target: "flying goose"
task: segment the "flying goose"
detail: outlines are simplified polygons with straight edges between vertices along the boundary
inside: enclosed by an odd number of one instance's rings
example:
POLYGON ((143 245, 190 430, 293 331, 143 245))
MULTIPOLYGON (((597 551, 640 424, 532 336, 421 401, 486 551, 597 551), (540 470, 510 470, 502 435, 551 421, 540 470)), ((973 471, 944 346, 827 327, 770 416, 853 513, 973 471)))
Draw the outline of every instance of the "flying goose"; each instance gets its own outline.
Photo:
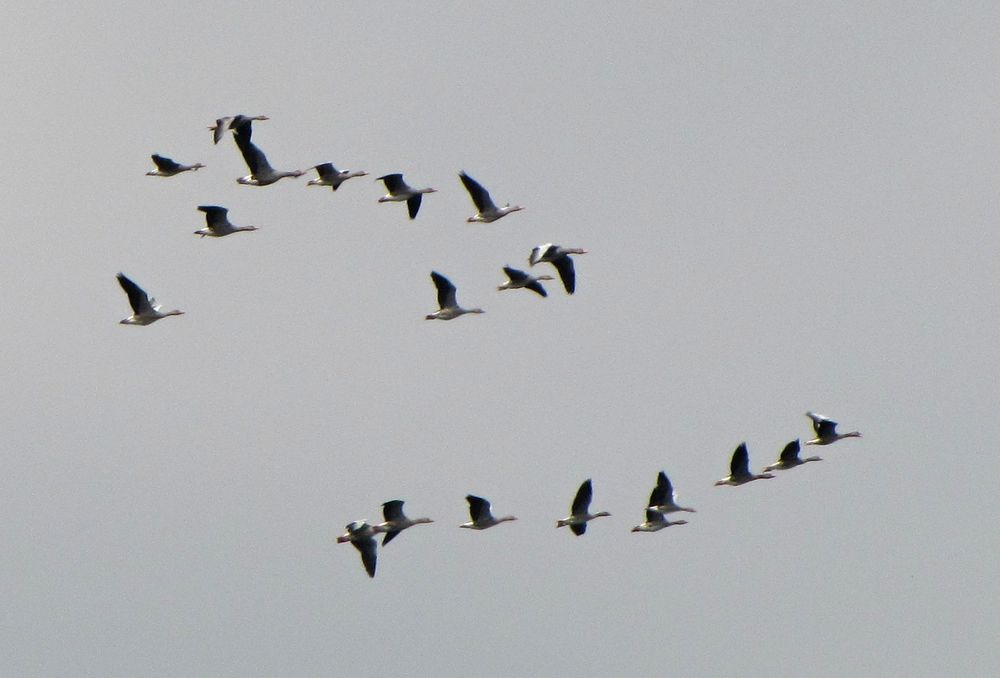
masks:
POLYGON ((630 532, 655 532, 670 526, 687 524, 686 520, 669 521, 663 513, 648 506, 645 512, 646 520, 642 523, 633 527, 630 532))
POLYGON ((258 226, 237 226, 232 224, 227 217, 228 209, 220 206, 213 206, 204 205, 196 207, 198 210, 204 212, 206 216, 206 227, 195 231, 194 233, 203 237, 207 236, 220 237, 242 231, 251 231, 258 230, 258 226))
POLYGON ((660 471, 658 475, 657 484, 652 491, 650 495, 648 507, 664 514, 674 512, 695 512, 694 508, 683 507, 676 504, 676 497, 675 492, 669 479, 665 472, 660 471))
POLYGON ((508 202, 504 207, 497 207, 491 198, 489 193, 483 186, 473 179, 463 170, 459 174, 460 179, 470 195, 478 212, 466 220, 470 223, 475 222, 491 223, 512 212, 523 210, 524 208, 518 205, 511 206, 508 202))
POLYGON ((385 532, 382 544, 384 546, 403 530, 418 524, 432 523, 433 520, 426 518, 421 518, 411 519, 406 516, 403 511, 404 500, 391 500, 382 504, 384 520, 386 521, 377 526, 385 532))
POLYGON ((136 284, 122 273, 117 273, 117 279, 122 288, 126 293, 133 311, 132 315, 120 321, 120 324, 131 325, 148 325, 164 317, 184 314, 181 310, 173 310, 165 312, 160 311, 161 306, 136 284))
POLYGON ((265 121, 270 119, 266 116, 262 115, 254 116, 247 116, 241 114, 234 116, 228 116, 217 119, 214 125, 207 127, 213 131, 213 140, 214 144, 218 144, 224 134, 226 129, 235 129, 253 121, 265 121))
POLYGON ((178 163, 169 158, 154 153, 151 157, 157 169, 145 173, 149 176, 171 177, 186 171, 195 171, 206 166, 200 163, 188 165, 178 163))
POLYGON ((573 262, 569 254, 586 254, 587 250, 576 248, 566 248, 548 243, 533 248, 529 257, 529 264, 533 266, 542 262, 550 262, 556 267, 567 293, 573 294, 575 290, 575 272, 573 262))
POLYGON ((799 457, 800 447, 799 439, 795 439, 787 444, 780 453, 779 460, 774 464, 766 466, 763 470, 766 472, 774 470, 786 470, 805 463, 823 460, 818 456, 814 456, 803 459, 799 457))
POLYGON ((425 319, 435 319, 450 320, 468 313, 483 314, 483 310, 478 308, 466 309, 459 307, 456 300, 456 288, 447 278, 433 270, 431 276, 437 290, 439 310, 425 316, 425 319))
POLYGON ((812 440, 806 441, 805 445, 827 445, 835 442, 841 439, 851 437, 862 437, 862 433, 855 431, 841 434, 836 432, 837 422, 831 420, 823 415, 812 412, 805 413, 812 421, 814 430, 817 437, 812 440))
POLYGON ((305 173, 305 170, 278 171, 273 169, 265 155, 250 139, 250 125, 243 125, 235 129, 234 138, 250 171, 249 175, 236 179, 239 184, 258 186, 267 186, 287 177, 298 177, 305 173))
POLYGON ((603 511, 595 514, 588 513, 593 491, 591 479, 586 479, 579 488, 572 504, 571 513, 568 517, 557 521, 556 527, 569 526, 573 533, 578 536, 583 535, 587 528, 587 522, 599 517, 608 517, 612 514, 603 511))
POLYGON ((419 210, 423 194, 437 192, 432 188, 421 188, 415 189, 409 186, 403 179, 403 174, 395 173, 378 177, 375 181, 383 181, 388 192, 385 196, 379 198, 378 202, 406 202, 410 220, 415 218, 419 210))
POLYGON ((317 185, 331 187, 333 191, 336 191, 342 183, 351 178, 369 175, 366 171, 339 170, 330 162, 317 165, 312 168, 316 170, 318 174, 318 178, 308 181, 307 186, 317 185))
POLYGON ((738 486, 759 479, 769 479, 775 477, 769 473, 754 474, 749 471, 749 458, 746 443, 744 442, 739 445, 735 450, 732 456, 730 467, 731 472, 730 475, 719 480, 715 484, 716 486, 723 485, 729 485, 738 486))
POLYGON ((469 494, 466 497, 469 507, 471 521, 460 525, 460 527, 469 529, 482 530, 496 525, 502 522, 517 520, 517 518, 511 515, 495 518, 492 514, 490 502, 483 498, 469 494))
POLYGON ((375 535, 383 531, 379 526, 373 526, 363 520, 350 522, 346 527, 347 533, 337 537, 337 543, 351 542, 361 555, 362 562, 370 578, 374 578, 376 569, 377 546, 375 535))
POLYGON ((547 292, 539 281, 546 280, 555 280, 552 276, 547 275, 535 276, 520 270, 512 268, 504 265, 503 269, 509 280, 497 287, 499 291, 514 289, 528 289, 538 294, 543 297, 547 297, 547 292))

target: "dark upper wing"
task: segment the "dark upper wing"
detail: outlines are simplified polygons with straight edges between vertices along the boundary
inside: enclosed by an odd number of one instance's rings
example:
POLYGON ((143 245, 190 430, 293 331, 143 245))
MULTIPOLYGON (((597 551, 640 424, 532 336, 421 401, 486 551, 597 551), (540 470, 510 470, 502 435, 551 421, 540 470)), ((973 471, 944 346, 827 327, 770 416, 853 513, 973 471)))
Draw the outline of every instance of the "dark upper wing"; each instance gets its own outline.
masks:
POLYGON ((547 297, 547 293, 541 283, 536 280, 524 286, 525 288, 530 290, 538 294, 543 297, 547 297))
POLYGON ((794 439, 785 446, 780 454, 780 461, 784 463, 791 463, 797 461, 800 450, 800 443, 798 439, 794 439))
POLYGON ((435 271, 430 274, 437 289, 437 297, 439 308, 453 307, 457 305, 456 298, 456 287, 445 277, 435 271))
POLYGON ((578 515, 586 513, 591 502, 592 496, 592 484, 591 479, 587 479, 580 486, 572 504, 571 511, 572 515, 578 515))
POLYGON ((415 194, 407 200, 407 204, 410 220, 414 219, 419 211, 422 200, 422 194, 415 194))
POLYGON ((314 167, 320 178, 327 181, 334 179, 338 174, 338 172, 332 163, 322 163, 314 167))
POLYGON ((160 171, 176 171, 180 169, 180 164, 171 159, 154 153, 151 157, 154 163, 160 171))
POLYGON ((819 420, 814 420, 814 430, 819 438, 826 438, 835 436, 836 432, 837 422, 827 419, 821 419, 819 420))
POLYGON ((572 531, 575 535, 579 536, 583 535, 586 531, 587 527, 587 523, 583 522, 584 523, 578 523, 570 524, 569 526, 572 531))
POLYGON ((462 171, 459 175, 462 182, 469 193, 478 211, 481 212, 495 207, 487 190, 480 184, 462 171))
POLYGON ((748 450, 745 442, 739 445, 734 452, 732 458, 730 468, 732 476, 740 476, 749 474, 749 463, 748 450))
POLYGON ((235 129, 234 139, 243 156, 252 176, 262 170, 270 167, 266 157, 260 149, 250 141, 250 131, 251 127, 249 122, 235 129))
POLYGON ((196 208, 205 213, 207 225, 212 228, 226 222, 227 220, 228 209, 220 206, 213 206, 203 205, 196 208))
POLYGON ((386 521, 395 521, 405 517, 403 511, 404 500, 393 500, 383 503, 383 516, 386 521))
POLYGON ((660 506, 665 504, 673 498, 673 488, 665 472, 661 471, 658 475, 657 483, 650 495, 649 506, 660 506))
POLYGON ((117 274, 118 281, 128 296, 130 305, 135 313, 140 314, 152 311, 148 296, 141 288, 122 273, 117 274))
POLYGON ((472 495, 467 495, 466 499, 469 504, 470 516, 473 522, 478 522, 481 516, 484 517, 490 513, 490 503, 483 498, 472 495))
POLYGON ((575 271, 573 261, 568 255, 563 255, 552 261, 558 272, 567 293, 573 294, 575 290, 575 271))
POLYGON ((351 541, 361 554, 363 564, 369 576, 374 578, 376 569, 377 545, 376 541, 372 538, 368 538, 360 541, 351 541))
POLYGON ((403 180, 401 172, 378 177, 377 180, 383 181, 390 194, 396 193, 407 187, 406 183, 403 180))
POLYGON ((521 283, 530 277, 524 272, 504 265, 503 270, 511 281, 517 283, 521 283))

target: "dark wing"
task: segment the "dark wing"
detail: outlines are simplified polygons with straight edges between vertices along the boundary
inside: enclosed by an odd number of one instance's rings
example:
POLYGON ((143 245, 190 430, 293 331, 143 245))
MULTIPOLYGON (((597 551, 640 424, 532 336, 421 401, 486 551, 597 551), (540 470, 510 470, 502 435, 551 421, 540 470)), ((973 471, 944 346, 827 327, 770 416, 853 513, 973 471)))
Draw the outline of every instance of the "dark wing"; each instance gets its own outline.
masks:
POLYGON ((526 281, 529 277, 525 272, 504 265, 503 270, 508 277, 512 282, 519 283, 526 281))
POLYGON ((403 189, 408 188, 406 183, 403 181, 402 174, 397 173, 382 176, 375 179, 378 181, 383 181, 390 194, 393 194, 399 192, 403 189))
POLYGON ((581 515, 587 513, 592 497, 592 484, 591 479, 587 479, 580 486, 572 504, 571 511, 572 515, 581 515))
POLYGON ((411 220, 415 218, 420 208, 422 200, 422 194, 418 193, 409 198, 406 202, 408 207, 409 217, 411 220))
POLYGON ((322 163, 314 167, 320 178, 329 181, 335 178, 338 174, 338 172, 332 163, 322 163))
POLYGON ((166 172, 177 171, 181 168, 180 164, 171 159, 154 153, 151 157, 158 170, 166 172))
POLYGON ((206 222, 209 228, 214 228, 219 225, 224 224, 227 220, 228 209, 220 206, 212 206, 204 205, 196 207, 198 210, 204 212, 206 215, 206 222))
POLYGON ((437 289, 437 297, 439 308, 445 308, 457 306, 456 297, 456 288, 446 277, 436 272, 432 272, 431 277, 437 289))
POLYGON ((659 506, 663 505, 673 498, 673 489, 669 479, 663 471, 659 471, 657 483, 650 495, 649 506, 659 506))
POLYGON ((118 273, 117 278, 120 285, 126 293, 131 307, 136 314, 142 314, 151 312, 152 308, 147 293, 122 273, 118 273))
POLYGON ((263 152, 255 145, 250 140, 250 131, 251 127, 249 122, 235 129, 234 139, 243 156, 251 175, 255 175, 260 171, 270 166, 263 152))
POLYGON ((489 515, 491 509, 490 502, 483 498, 472 495, 467 495, 466 499, 469 505, 470 516, 473 522, 478 522, 480 518, 489 515))
POLYGON ((661 512, 648 508, 647 507, 645 514, 646 522, 651 523, 656 523, 664 521, 664 516, 661 512))
POLYGON ((383 516, 386 522, 391 522, 405 518, 403 511, 404 500, 391 500, 383 504, 383 516))
POLYGON ((737 447, 732 456, 730 468, 731 472, 731 476, 735 477, 749 475, 749 460, 748 451, 745 441, 737 447))
POLYGON ((524 286, 525 288, 534 292, 538 294, 543 297, 547 297, 547 293, 541 283, 536 280, 524 286))
POLYGON ((587 523, 583 522, 584 523, 578 523, 570 524, 569 526, 572 531, 575 535, 579 536, 583 535, 586 531, 587 527, 587 523))
POLYGON ((462 182, 469 193, 478 211, 483 212, 484 210, 495 209, 495 206, 487 190, 480 184, 462 171, 459 175, 462 182))
POLYGON ((556 268, 563 283, 566 293, 573 294, 575 290, 575 273, 573 261, 568 255, 563 255, 555 259, 551 262, 556 268))
POLYGON ((814 429, 818 437, 822 439, 833 437, 836 435, 837 422, 827 419, 820 419, 818 420, 814 420, 814 429))
POLYGON ((795 439, 787 444, 782 451, 780 455, 780 461, 785 464, 790 464, 797 461, 800 450, 800 443, 798 439, 795 439))
POLYGON ((361 555, 362 561, 366 571, 371 578, 375 577, 377 552, 377 544, 373 537, 358 541, 352 541, 353 545, 357 548, 361 555))

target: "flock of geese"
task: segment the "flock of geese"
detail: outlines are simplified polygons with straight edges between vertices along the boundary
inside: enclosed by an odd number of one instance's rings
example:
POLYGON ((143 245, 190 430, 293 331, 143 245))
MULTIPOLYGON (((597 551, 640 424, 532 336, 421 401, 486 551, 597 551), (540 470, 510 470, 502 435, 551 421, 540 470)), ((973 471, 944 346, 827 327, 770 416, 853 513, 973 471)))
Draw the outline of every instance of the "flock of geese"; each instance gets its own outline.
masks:
MULTIPOLYGON (((378 550, 377 535, 383 534, 382 547, 402 531, 416 525, 434 522, 428 517, 409 519, 403 512, 403 501, 396 499, 382 504, 384 522, 373 525, 365 520, 353 521, 346 526, 346 532, 336 538, 338 543, 351 543, 360 552, 363 566, 370 578, 375 576, 378 550)), ((740 444, 732 455, 729 475, 717 481, 714 485, 742 485, 755 480, 774 478, 773 470, 788 470, 809 462, 822 461, 818 456, 800 458, 800 441, 796 438, 784 447, 775 463, 765 467, 762 473, 757 474, 750 471, 748 450, 745 442, 740 444)), ((682 512, 694 513, 696 509, 679 505, 673 485, 664 471, 660 471, 645 510, 645 521, 631 528, 631 532, 655 532, 671 526, 688 524, 686 520, 668 520, 667 514, 682 512)), ((571 505, 570 514, 556 522, 556 528, 567 526, 577 537, 585 534, 589 522, 598 518, 612 516, 606 511, 591 513, 590 509, 593 493, 592 479, 587 479, 579 487, 571 505)), ((466 498, 471 520, 458 526, 467 529, 484 530, 504 522, 518 520, 514 515, 494 517, 490 501, 470 493, 466 498)), ((861 432, 837 433, 837 422, 819 414, 808 411, 816 437, 807 441, 805 445, 827 445, 848 437, 861 437, 861 432)))
MULTIPOLYGON (((329 186, 334 192, 348 179, 369 175, 363 170, 339 170, 330 162, 321 163, 306 170, 276 170, 261 150, 252 140, 254 121, 264 121, 270 119, 263 115, 249 116, 241 114, 219 118, 210 128, 215 145, 230 131, 250 173, 235 180, 240 184, 261 187, 271 185, 282 179, 299 177, 314 169, 318 177, 307 182, 307 186, 329 186)), ((531 268, 540 263, 552 263, 566 292, 571 295, 575 292, 576 278, 572 255, 588 253, 585 249, 562 247, 549 242, 532 248, 528 261, 531 268)), ((120 272, 117 277, 129 300, 133 314, 119 322, 128 325, 148 325, 167 316, 184 314, 181 310, 164 311, 140 286, 120 272)), ((498 206, 484 187, 462 170, 459 179, 471 197, 477 212, 466 220, 470 223, 491 223, 511 213, 523 210, 523 206, 507 204, 498 206)), ((424 195, 437 192, 433 187, 411 187, 400 173, 389 173, 375 179, 384 183, 387 192, 378 202, 406 202, 410 220, 416 218, 424 195)), ((451 320, 466 314, 484 314, 481 308, 463 308, 457 302, 455 285, 446 277, 435 271, 430 274, 437 291, 438 310, 426 315, 426 319, 451 320)), ((229 221, 227 207, 203 205, 196 208, 205 214, 206 226, 193 233, 202 237, 223 237, 239 232, 259 230, 257 226, 238 226, 229 221)), ((535 275, 504 265, 507 281, 498 286, 498 290, 527 289, 545 298, 548 294, 540 282, 556 279, 549 275, 535 275)), ((184 164, 154 153, 151 157, 156 169, 146 172, 148 176, 171 177, 206 167, 202 163, 184 164)))
MULTIPOLYGON (((282 179, 299 177, 314 169, 317 174, 306 186, 326 186, 335 191, 347 180, 368 175, 364 170, 339 170, 329 161, 304 170, 275 170, 259 147, 252 142, 252 122, 269 120, 267 116, 240 115, 221 117, 210 128, 216 145, 229 130, 249 169, 249 174, 235 180, 240 184, 261 187, 271 185, 282 179)), ((402 500, 395 499, 382 504, 383 522, 375 524, 360 520, 349 523, 336 542, 353 544, 360 553, 364 568, 370 577, 375 577, 378 545, 375 537, 381 533, 383 547, 404 530, 416 525, 434 522, 429 518, 410 518, 405 515, 402 500)), ((742 442, 732 454, 729 475, 717 481, 715 485, 742 485, 755 480, 773 478, 771 471, 790 469, 803 464, 822 460, 817 456, 800 458, 800 444, 797 438, 786 445, 775 463, 765 467, 761 473, 750 472, 748 447, 742 442)), ((668 520, 667 515, 678 512, 694 513, 695 509, 678 505, 672 484, 665 472, 660 471, 645 510, 645 520, 632 528, 631 532, 655 532, 670 526, 687 524, 685 520, 668 520)), ((133 313, 119 322, 128 325, 148 325, 163 318, 185 313, 177 309, 166 311, 138 285, 120 272, 116 277, 128 298, 133 313)), ((587 250, 546 243, 532 248, 528 260, 531 267, 541 263, 552 264, 568 295, 575 292, 576 277, 572 255, 586 254, 587 250)), ((519 205, 498 206, 485 188, 462 170, 458 176, 478 211, 466 220, 470 223, 490 223, 525 208, 519 205)), ((410 220, 416 219, 424 195, 437 192, 433 187, 411 187, 400 173, 390 173, 375 179, 384 183, 387 192, 378 202, 406 202, 410 220)), ((587 479, 579 486, 568 516, 557 521, 556 527, 568 527, 577 537, 585 534, 589 521, 612 515, 605 511, 590 513, 593 490, 592 479, 587 479)), ((484 313, 481 308, 464 308, 458 304, 455 285, 441 273, 432 270, 431 278, 437 292, 438 310, 426 315, 429 320, 451 320, 463 315, 484 313)), ((259 230, 255 225, 234 225, 229 219, 227 207, 203 205, 196 208, 205 214, 206 226, 193 234, 203 237, 223 237, 235 233, 259 230)), ((471 519, 459 527, 475 530, 483 530, 518 518, 511 515, 495 517, 488 499, 470 494, 466 498, 471 519)), ((498 290, 527 289, 543 297, 548 294, 541 282, 556 280, 552 275, 535 275, 506 265, 503 270, 509 280, 498 286, 498 290)), ((807 412, 817 436, 806 445, 827 445, 847 437, 861 437, 860 432, 838 433, 836 422, 813 412, 807 412)), ((152 154, 155 170, 147 172, 148 176, 171 177, 205 168, 201 163, 183 164, 158 154, 152 154)))

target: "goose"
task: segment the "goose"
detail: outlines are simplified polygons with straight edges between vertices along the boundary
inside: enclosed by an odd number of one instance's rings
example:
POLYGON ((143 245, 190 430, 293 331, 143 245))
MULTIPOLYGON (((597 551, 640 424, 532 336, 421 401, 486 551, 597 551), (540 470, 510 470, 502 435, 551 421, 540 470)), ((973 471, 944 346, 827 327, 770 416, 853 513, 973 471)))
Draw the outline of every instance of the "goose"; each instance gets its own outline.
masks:
POLYGON ((393 539, 393 538, 403 530, 418 524, 432 523, 433 520, 426 518, 421 518, 411 519, 406 516, 403 511, 404 500, 391 500, 382 504, 385 522, 381 523, 378 527, 385 532, 382 543, 383 547, 393 539))
POLYGON ((473 179, 464 171, 464 170, 459 173, 460 179, 470 195, 478 212, 467 219, 468 223, 478 222, 489 223, 497 220, 510 213, 523 210, 523 206, 507 204, 503 207, 497 207, 491 198, 489 193, 483 186, 473 179))
POLYGON ((287 177, 298 177, 304 174, 305 170, 278 171, 273 169, 265 155, 250 139, 251 134, 249 125, 243 125, 235 129, 234 138, 250 171, 249 175, 237 179, 237 183, 255 186, 267 186, 287 177))
POLYGON ((145 173, 148 176, 171 177, 186 171, 195 171, 206 166, 198 162, 191 165, 180 164, 169 158, 154 153, 151 157, 157 169, 145 173))
POLYGON ((336 191, 342 183, 351 178, 363 176, 367 176, 369 172, 363 171, 337 170, 332 163, 323 163, 310 168, 317 171, 318 177, 307 182, 307 186, 311 186, 315 185, 331 187, 333 191, 336 191))
POLYGON ((648 507, 649 508, 663 514, 674 512, 696 512, 694 508, 683 507, 676 504, 676 497, 675 492, 669 479, 665 472, 660 471, 658 475, 657 484, 652 491, 650 495, 648 507))
POLYGON ((175 315, 181 315, 185 312, 178 310, 173 310, 164 312, 160 311, 161 306, 134 282, 120 272, 117 276, 118 282, 127 295, 133 311, 132 315, 121 320, 119 324, 132 325, 148 325, 164 317, 175 315))
POLYGON ((795 439, 787 444, 782 451, 777 462, 771 465, 766 466, 763 470, 766 472, 774 470, 786 470, 805 463, 823 460, 818 456, 814 456, 803 459, 799 457, 800 447, 799 439, 795 439))
POLYGON ((587 250, 576 248, 566 248, 548 243, 533 248, 529 257, 529 264, 533 266, 542 262, 550 262, 556 267, 567 293, 573 294, 575 290, 575 272, 573 262, 569 254, 586 254, 587 250))
POLYGON ((632 527, 631 532, 655 532, 670 526, 687 524, 686 520, 669 521, 663 513, 651 507, 647 507, 645 514, 646 520, 640 524, 632 527))
POLYGON ((512 268, 504 265, 503 269, 509 280, 497 287, 498 291, 514 289, 528 289, 543 297, 547 297, 547 292, 539 281, 548 280, 555 280, 552 276, 547 275, 535 276, 520 270, 512 268))
POLYGON ((773 474, 768 473, 754 474, 749 471, 749 459, 747 447, 745 441, 737 447, 732 456, 730 467, 731 472, 730 475, 719 480, 715 484, 716 486, 723 485, 727 485, 738 486, 759 479, 767 479, 774 478, 773 474))
POLYGON ((350 522, 346 527, 347 533, 337 537, 337 543, 351 542, 361 555, 362 562, 369 577, 374 578, 376 569, 377 546, 375 535, 383 531, 379 526, 373 526, 363 520, 350 522))
POLYGON ((460 525, 459 527, 478 530, 486 529, 506 521, 513 521, 518 519, 514 516, 509 515, 497 518, 492 515, 491 504, 488 500, 471 494, 466 496, 469 507, 471 521, 460 525))
POLYGON ((203 205, 197 207, 198 210, 204 212, 206 216, 206 227, 195 231, 194 234, 204 237, 206 236, 219 237, 242 231, 253 231, 258 230, 258 226, 239 226, 233 225, 227 218, 228 211, 227 207, 203 205))
POLYGON ((262 115, 254 116, 247 116, 240 114, 235 116, 228 116, 217 119, 214 125, 209 126, 208 129, 213 131, 213 141, 216 145, 222 138, 226 129, 235 129, 253 121, 265 121, 270 119, 266 116, 262 115))
POLYGON ((483 314, 483 310, 479 308, 465 309, 458 306, 456 299, 456 288, 447 278, 433 270, 431 276, 437 290, 439 310, 425 316, 428 320, 433 319, 450 320, 468 313, 483 314))
POLYGON ((827 445, 835 442, 841 439, 851 437, 862 437, 862 433, 855 431, 841 434, 836 432, 837 422, 831 420, 823 415, 812 412, 805 413, 812 421, 814 430, 817 437, 812 440, 806 441, 805 445, 827 445))
POLYGON ((569 526, 574 535, 581 536, 586 532, 588 522, 599 517, 611 517, 610 513, 604 511, 594 514, 588 513, 592 497, 592 479, 586 479, 579 488, 572 504, 571 513, 568 517, 557 521, 556 527, 569 526))
POLYGON ((378 202, 407 202, 409 216, 411 220, 415 218, 419 210, 423 194, 437 192, 432 188, 423 188, 415 189, 409 186, 403 179, 403 174, 395 173, 378 177, 375 181, 383 181, 388 192, 385 196, 379 198, 378 202))

